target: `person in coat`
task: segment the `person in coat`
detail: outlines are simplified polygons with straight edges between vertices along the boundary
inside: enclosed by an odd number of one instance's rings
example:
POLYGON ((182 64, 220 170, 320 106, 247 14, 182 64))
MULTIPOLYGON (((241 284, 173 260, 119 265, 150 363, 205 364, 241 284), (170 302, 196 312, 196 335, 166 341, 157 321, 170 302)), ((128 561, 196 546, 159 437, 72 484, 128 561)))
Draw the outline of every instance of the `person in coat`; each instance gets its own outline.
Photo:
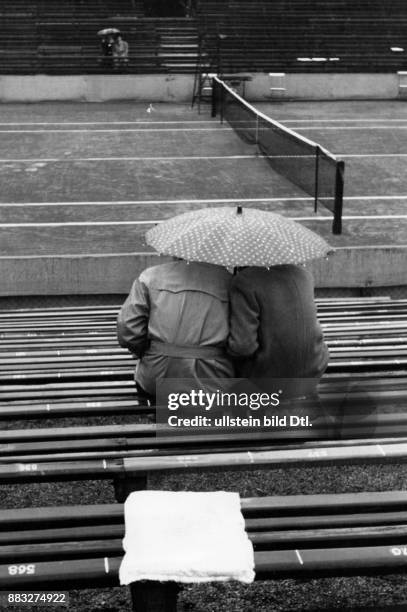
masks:
POLYGON ((116 68, 120 67, 127 66, 129 61, 129 47, 128 42, 124 40, 120 34, 118 34, 114 43, 113 48, 113 52, 114 64, 116 68))
POLYGON ((313 393, 328 364, 329 355, 317 317, 312 275, 302 267, 291 265, 280 265, 269 268, 251 267, 244 268, 233 278, 230 295, 230 305, 231 313, 228 346, 229 353, 235 360, 237 377, 260 381, 262 388, 268 388, 267 379, 289 379, 293 390, 294 380, 315 381, 311 385, 313 393))
POLYGON ((234 373, 232 359, 225 353, 229 328, 229 290, 232 277, 225 268, 210 264, 176 260, 146 269, 134 283, 128 296, 119 313, 117 327, 118 340, 121 346, 127 348, 139 359, 136 369, 135 378, 138 388, 154 398, 156 391, 156 381, 166 378, 193 378, 199 388, 203 379, 211 379, 216 390, 216 379, 233 377, 234 373))
POLYGON ((321 403, 316 387, 328 364, 329 354, 318 319, 314 296, 313 280, 311 274, 302 267, 291 265, 280 265, 269 268, 251 267, 244 268, 233 277, 230 295, 230 333, 228 341, 228 352, 235 359, 236 375, 245 380, 238 388, 281 393, 279 406, 276 413, 280 416, 286 415, 307 416, 313 421, 318 417, 321 428, 318 433, 315 429, 300 428, 297 435, 303 438, 312 437, 331 438, 334 434, 332 416, 321 403))

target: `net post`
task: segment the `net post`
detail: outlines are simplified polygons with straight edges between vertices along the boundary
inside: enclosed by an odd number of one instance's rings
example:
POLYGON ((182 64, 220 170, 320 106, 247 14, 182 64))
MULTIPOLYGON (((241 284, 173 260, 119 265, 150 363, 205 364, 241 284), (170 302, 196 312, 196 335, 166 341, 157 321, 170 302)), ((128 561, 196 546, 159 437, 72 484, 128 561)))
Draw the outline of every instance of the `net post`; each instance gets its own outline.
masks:
POLYGON ((314 197, 314 212, 317 213, 318 207, 319 184, 319 164, 320 150, 319 146, 316 147, 315 158, 315 176, 314 197))
POLYGON ((217 84, 216 80, 212 77, 212 85, 211 106, 211 117, 216 117, 218 109, 217 106, 217 84))
POLYGON ((259 139, 259 117, 260 116, 256 115, 256 120, 255 137, 255 141, 256 145, 258 145, 259 139))
POLYGON ((224 116, 225 98, 225 90, 223 86, 221 87, 220 88, 220 120, 223 125, 224 120, 224 116))
POLYGON ((333 234, 341 234, 342 230, 342 217, 343 203, 344 181, 344 173, 345 165, 343 161, 338 161, 336 167, 335 190, 334 217, 332 229, 333 234))

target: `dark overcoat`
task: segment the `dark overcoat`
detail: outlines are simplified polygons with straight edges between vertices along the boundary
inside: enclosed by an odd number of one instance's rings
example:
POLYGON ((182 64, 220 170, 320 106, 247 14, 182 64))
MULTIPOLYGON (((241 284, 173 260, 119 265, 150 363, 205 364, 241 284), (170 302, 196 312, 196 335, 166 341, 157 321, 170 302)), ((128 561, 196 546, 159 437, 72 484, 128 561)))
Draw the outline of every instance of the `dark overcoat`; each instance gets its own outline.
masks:
POLYGON ((256 267, 245 268, 233 278, 230 296, 231 319, 228 345, 230 354, 237 359, 238 375, 247 378, 320 378, 327 367, 329 354, 317 316, 312 275, 302 267, 291 265, 280 265, 269 269, 256 267))

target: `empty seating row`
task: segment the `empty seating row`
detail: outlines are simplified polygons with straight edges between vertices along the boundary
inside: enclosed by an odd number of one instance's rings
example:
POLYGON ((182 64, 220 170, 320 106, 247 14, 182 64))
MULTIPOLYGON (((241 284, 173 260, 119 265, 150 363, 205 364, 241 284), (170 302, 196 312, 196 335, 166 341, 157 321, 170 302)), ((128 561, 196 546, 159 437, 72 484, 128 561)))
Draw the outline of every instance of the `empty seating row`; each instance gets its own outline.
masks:
POLYGON ((328 0, 311 3, 298 0, 271 2, 258 2, 201 0, 198 16, 201 36, 205 39, 205 51, 209 56, 209 64, 218 65, 222 71, 228 72, 241 70, 256 71, 281 70, 294 72, 327 71, 399 71, 403 65, 403 24, 406 17, 405 6, 400 2, 387 2, 379 0, 373 3, 355 2, 328 0), (305 63, 302 58, 311 58, 315 56, 324 57, 325 61, 305 63), (397 53, 391 50, 397 46, 402 50, 397 53), (376 34, 376 40, 368 38, 376 34), (219 44, 218 34, 223 36, 219 44))
MULTIPOLYGON (((403 491, 380 493, 365 493, 338 495, 314 495, 262 497, 242 499, 241 504, 246 530, 254 548, 256 579, 261 580, 294 577, 306 578, 334 576, 369 575, 405 572, 406 528, 405 530, 407 493, 403 491)), ((83 506, 64 506, 56 508, 32 508, 0 511, 0 590, 23 589, 74 589, 118 585, 118 571, 123 554, 122 539, 124 534, 123 507, 119 504, 83 506)), ((150 600, 143 603, 134 583, 132 591, 135 608, 143 612, 176 609, 177 590, 166 591, 167 601, 162 602, 161 607, 150 600)), ((144 588, 153 592, 155 583, 147 583, 144 588)))

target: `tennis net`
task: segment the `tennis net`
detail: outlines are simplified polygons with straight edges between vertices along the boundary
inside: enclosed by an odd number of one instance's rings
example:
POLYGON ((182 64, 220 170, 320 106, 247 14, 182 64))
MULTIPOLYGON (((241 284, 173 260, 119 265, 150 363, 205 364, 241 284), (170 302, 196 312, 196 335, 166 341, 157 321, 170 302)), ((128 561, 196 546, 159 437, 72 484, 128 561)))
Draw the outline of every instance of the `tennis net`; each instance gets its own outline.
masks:
POLYGON ((213 116, 220 114, 221 121, 226 120, 234 129, 242 140, 256 146, 269 162, 273 169, 301 188, 314 199, 314 211, 321 204, 333 213, 333 221, 332 230, 334 234, 340 234, 342 230, 342 218, 344 175, 344 162, 337 160, 335 156, 318 144, 300 135, 260 112, 242 98, 222 80, 214 75, 213 84, 212 112, 213 116))

